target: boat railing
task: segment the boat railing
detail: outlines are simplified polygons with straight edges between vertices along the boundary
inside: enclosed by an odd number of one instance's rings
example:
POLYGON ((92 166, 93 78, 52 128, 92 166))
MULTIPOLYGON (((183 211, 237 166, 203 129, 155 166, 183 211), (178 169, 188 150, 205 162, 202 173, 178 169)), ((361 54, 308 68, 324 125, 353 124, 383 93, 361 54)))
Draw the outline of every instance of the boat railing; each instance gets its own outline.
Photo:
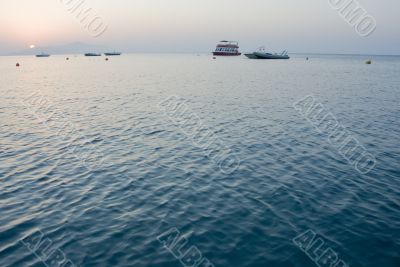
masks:
POLYGON ((265 52, 266 49, 265 46, 262 46, 258 48, 258 51, 261 52, 265 52))
POLYGON ((231 41, 223 40, 219 42, 222 43, 228 43, 230 45, 234 45, 238 46, 239 43, 236 41, 231 41))

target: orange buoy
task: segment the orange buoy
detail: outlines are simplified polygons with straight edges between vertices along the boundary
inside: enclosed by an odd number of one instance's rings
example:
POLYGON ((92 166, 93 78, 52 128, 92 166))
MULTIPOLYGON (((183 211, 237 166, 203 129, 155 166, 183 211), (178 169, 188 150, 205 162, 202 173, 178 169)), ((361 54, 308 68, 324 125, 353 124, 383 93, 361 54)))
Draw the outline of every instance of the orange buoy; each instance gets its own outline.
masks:
POLYGON ((16 67, 19 67, 21 65, 18 63, 16 63, 16 67))

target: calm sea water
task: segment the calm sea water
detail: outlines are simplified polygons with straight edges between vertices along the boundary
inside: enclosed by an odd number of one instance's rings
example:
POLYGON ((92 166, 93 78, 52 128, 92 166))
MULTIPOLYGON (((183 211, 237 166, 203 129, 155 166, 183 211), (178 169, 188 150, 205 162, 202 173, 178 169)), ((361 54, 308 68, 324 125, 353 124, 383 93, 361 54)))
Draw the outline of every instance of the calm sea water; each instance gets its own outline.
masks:
MULTIPOLYGON (((292 239, 311 229, 347 266, 400 266, 400 57, 372 57, 373 65, 365 65, 366 56, 312 56, 308 62, 302 55, 287 61, 259 61, 242 58, 219 58, 214 61, 210 55, 145 55, 138 54, 109 58, 87 58, 80 56, 55 56, 40 59, 32 57, 0 57, 0 212, 0 266, 43 266, 49 252, 26 241, 39 232, 50 241, 48 251, 57 249, 77 266, 184 266, 156 237, 175 227, 188 241, 182 252, 194 245, 214 266, 318 266, 312 259, 312 250, 307 255, 292 239), (367 174, 360 174, 328 141, 326 134, 320 132, 293 107, 293 103, 310 94, 338 119, 339 123, 377 159, 375 168, 367 174), (225 173, 160 109, 157 104, 171 96, 179 96, 188 108, 201 119, 203 125, 240 159, 241 165, 232 174, 225 173), (83 155, 90 155, 91 160, 82 162, 83 155)), ((47 266, 57 266, 49 257, 47 266)))

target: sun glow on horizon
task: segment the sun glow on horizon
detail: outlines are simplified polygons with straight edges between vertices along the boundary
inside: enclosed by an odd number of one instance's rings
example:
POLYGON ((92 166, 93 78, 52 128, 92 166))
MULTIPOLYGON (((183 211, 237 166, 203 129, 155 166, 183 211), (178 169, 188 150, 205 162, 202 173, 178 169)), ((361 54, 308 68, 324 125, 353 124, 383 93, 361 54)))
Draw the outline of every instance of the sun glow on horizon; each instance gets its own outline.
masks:
POLYGON ((32 44, 28 47, 30 47, 30 49, 36 48, 34 47, 36 46, 32 44))

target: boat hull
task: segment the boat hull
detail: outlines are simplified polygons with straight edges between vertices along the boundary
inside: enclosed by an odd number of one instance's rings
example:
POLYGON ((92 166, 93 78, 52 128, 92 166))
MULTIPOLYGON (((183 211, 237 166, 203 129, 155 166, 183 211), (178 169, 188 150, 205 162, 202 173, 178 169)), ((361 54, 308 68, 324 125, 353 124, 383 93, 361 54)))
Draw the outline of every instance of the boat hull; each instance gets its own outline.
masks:
POLYGON ((49 57, 51 55, 36 55, 36 57, 40 58, 45 57, 49 57))
POLYGON ((216 56, 239 56, 242 54, 240 53, 234 53, 218 52, 213 52, 213 55, 216 56))
POLYGON ((287 55, 279 55, 266 53, 262 53, 254 52, 256 53, 249 54, 245 54, 246 56, 247 57, 251 59, 289 59, 291 58, 287 55))
POLYGON ((104 53, 105 56, 119 56, 122 54, 120 53, 104 53))
POLYGON ((250 54, 245 54, 245 56, 251 59, 259 59, 257 56, 252 53, 250 54))
POLYGON ((87 53, 84 55, 87 57, 96 57, 101 56, 101 54, 87 53))

